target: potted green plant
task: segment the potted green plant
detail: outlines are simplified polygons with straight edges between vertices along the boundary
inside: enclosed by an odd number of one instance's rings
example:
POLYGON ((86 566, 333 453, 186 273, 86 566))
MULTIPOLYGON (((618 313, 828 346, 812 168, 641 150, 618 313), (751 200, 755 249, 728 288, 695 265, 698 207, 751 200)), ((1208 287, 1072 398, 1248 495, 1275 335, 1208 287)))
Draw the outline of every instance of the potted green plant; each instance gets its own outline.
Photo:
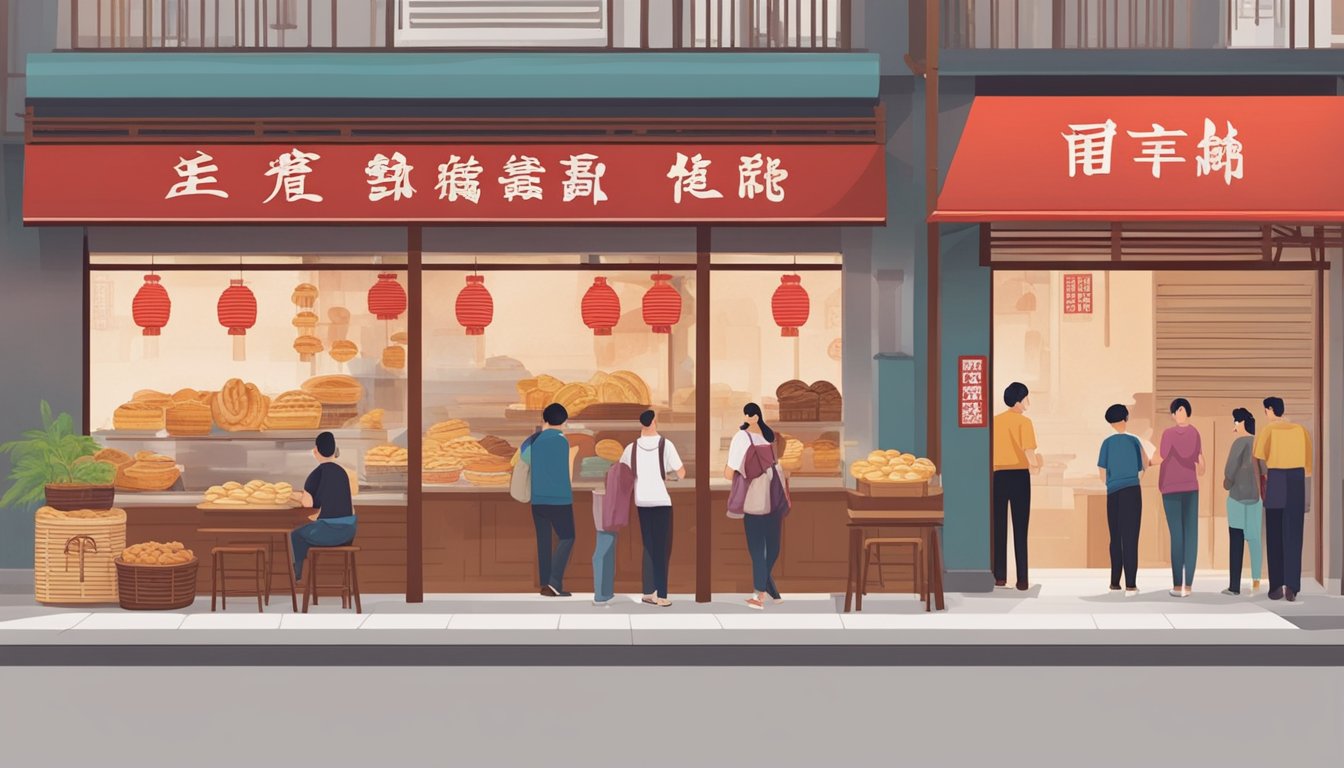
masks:
POLYGON ((54 416, 48 403, 44 400, 41 404, 42 428, 24 431, 22 439, 0 444, 0 452, 11 455, 10 487, 0 500, 0 507, 31 504, 44 500, 47 505, 59 510, 107 509, 112 507, 115 496, 114 484, 116 469, 114 465, 93 458, 100 448, 93 438, 75 433, 71 416, 67 412, 54 416))

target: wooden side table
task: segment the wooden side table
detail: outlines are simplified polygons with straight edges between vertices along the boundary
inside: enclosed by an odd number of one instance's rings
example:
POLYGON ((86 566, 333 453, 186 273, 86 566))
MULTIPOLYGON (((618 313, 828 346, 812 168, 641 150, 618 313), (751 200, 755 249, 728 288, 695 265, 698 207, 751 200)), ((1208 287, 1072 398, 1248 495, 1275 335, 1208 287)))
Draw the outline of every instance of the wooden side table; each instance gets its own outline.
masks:
POLYGON ((849 548, 847 584, 844 612, 862 611, 863 586, 861 581, 865 529, 900 531, 902 535, 921 538, 929 589, 937 610, 945 610, 941 534, 944 518, 941 488, 934 493, 923 497, 871 497, 851 491, 848 495, 848 508, 849 548))

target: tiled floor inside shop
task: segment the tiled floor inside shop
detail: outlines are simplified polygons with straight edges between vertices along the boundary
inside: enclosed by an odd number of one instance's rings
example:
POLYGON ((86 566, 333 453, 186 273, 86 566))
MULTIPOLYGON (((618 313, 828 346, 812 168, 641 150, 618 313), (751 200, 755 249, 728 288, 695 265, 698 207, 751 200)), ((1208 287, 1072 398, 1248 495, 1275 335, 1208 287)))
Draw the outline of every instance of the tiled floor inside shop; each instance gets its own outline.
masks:
MULTIPOLYGON (((1263 591, 1252 596, 1248 582, 1240 598, 1219 595, 1225 577, 1211 572, 1198 578, 1195 596, 1179 600, 1156 588, 1131 598, 1106 591, 1106 574, 1098 571, 1045 571, 1030 591, 1000 590, 989 593, 948 593, 946 611, 928 614, 915 596, 870 593, 861 613, 843 613, 843 595, 796 594, 760 612, 746 608, 743 595, 720 594, 709 604, 696 604, 691 596, 676 595, 669 609, 640 604, 638 596, 618 596, 608 608, 591 605, 591 594, 558 599, 521 595, 427 595, 424 604, 407 604, 401 595, 364 595, 362 615, 341 608, 339 598, 325 599, 307 615, 293 613, 287 596, 275 596, 264 612, 257 613, 255 599, 233 598, 227 611, 211 612, 208 595, 181 611, 158 613, 120 611, 116 606, 58 608, 36 605, 29 594, 0 594, 0 644, 458 644, 483 645, 580 644, 767 644, 1112 644, 1319 644, 1344 642, 1344 597, 1328 595, 1317 585, 1306 585, 1299 602, 1269 601, 1263 591)), ((1165 570, 1141 573, 1140 584, 1163 584, 1165 570)))

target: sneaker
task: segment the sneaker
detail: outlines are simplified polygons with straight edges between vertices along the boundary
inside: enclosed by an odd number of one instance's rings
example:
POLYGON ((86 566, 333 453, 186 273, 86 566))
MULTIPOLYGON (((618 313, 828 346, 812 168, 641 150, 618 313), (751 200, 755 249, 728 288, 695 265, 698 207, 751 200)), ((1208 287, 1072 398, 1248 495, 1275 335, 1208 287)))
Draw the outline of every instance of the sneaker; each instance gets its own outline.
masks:
POLYGON ((556 592, 549 586, 545 586, 540 590, 539 595, 547 597, 553 597, 558 596, 556 592))
POLYGON ((1229 588, 1222 590, 1221 594, 1227 596, 1239 596, 1241 592, 1235 591, 1229 588))
POLYGON ((1178 598, 1186 596, 1184 592, 1178 588, 1174 588, 1169 591, 1169 595, 1178 598))
POLYGON ((594 599, 592 602, 593 606, 597 607, 601 607, 605 608, 610 607, 612 600, 611 598, 604 600, 598 600, 594 599))
POLYGON ((1125 588, 1125 598, 1137 597, 1139 594, 1139 590, 1136 588, 1125 588))
POLYGON ((552 587, 551 588, 555 595, 555 596, 562 597, 571 597, 573 593, 552 587))

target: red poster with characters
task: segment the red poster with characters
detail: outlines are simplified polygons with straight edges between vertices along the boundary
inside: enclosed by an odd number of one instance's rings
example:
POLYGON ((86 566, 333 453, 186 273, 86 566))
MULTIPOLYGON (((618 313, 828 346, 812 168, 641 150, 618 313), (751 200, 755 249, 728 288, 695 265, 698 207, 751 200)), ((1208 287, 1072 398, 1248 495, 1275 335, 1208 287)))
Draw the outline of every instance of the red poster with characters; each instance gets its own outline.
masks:
POLYGON ((959 356, 958 361, 958 398, 959 428, 982 428, 988 425, 987 376, 987 356, 959 356))

